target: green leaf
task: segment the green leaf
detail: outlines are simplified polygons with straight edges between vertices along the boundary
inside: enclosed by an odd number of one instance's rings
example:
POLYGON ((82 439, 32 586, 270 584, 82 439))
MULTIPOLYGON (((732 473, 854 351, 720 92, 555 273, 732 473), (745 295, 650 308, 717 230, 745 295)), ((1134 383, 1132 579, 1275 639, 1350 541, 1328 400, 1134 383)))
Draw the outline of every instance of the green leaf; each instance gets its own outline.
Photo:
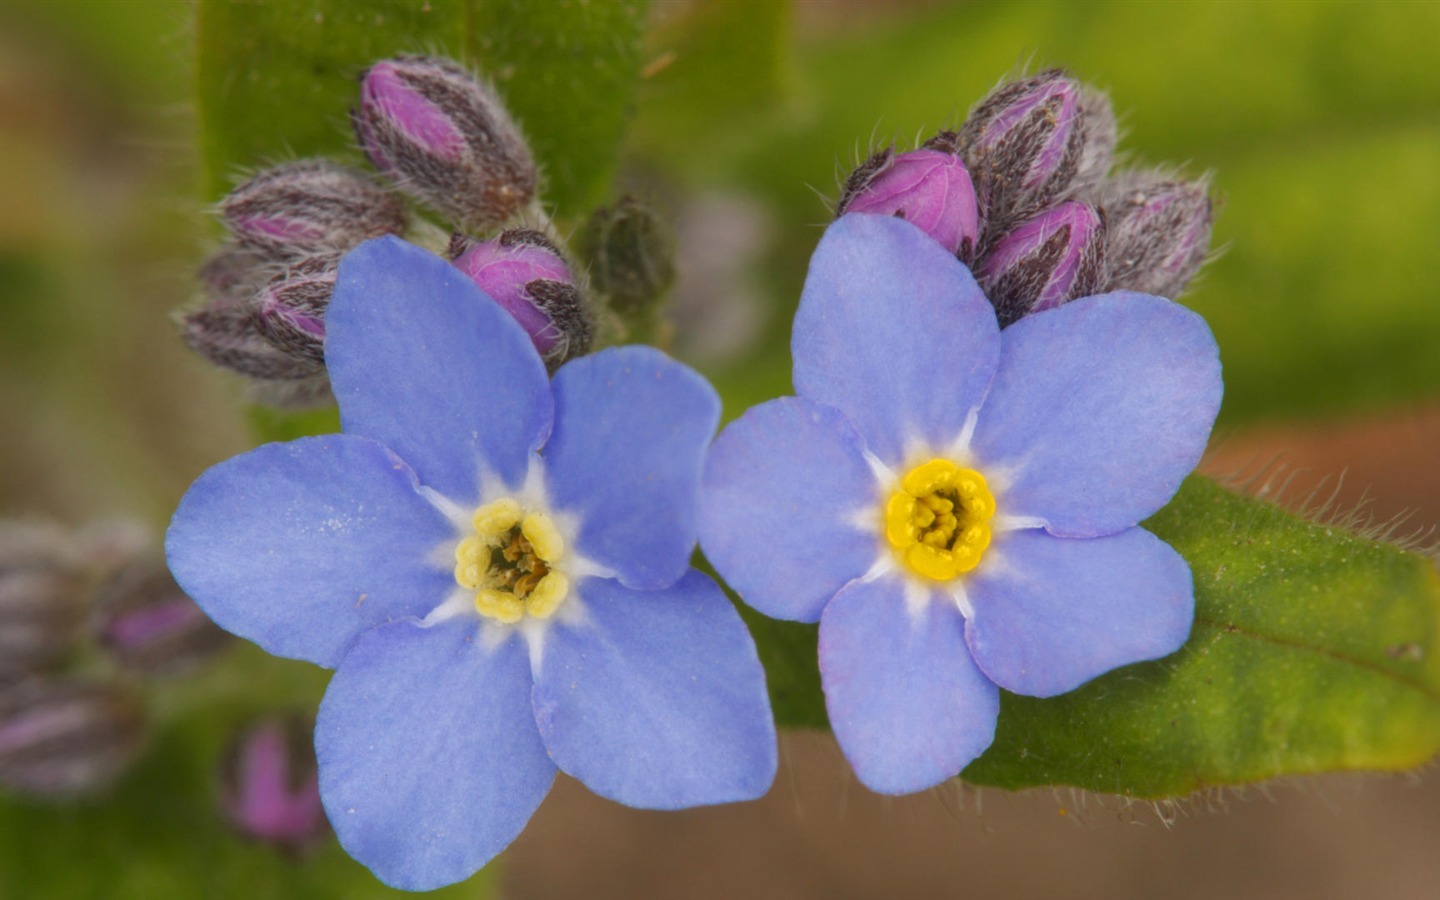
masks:
POLYGON ((431 0, 425 3, 394 3, 383 0, 288 0, 281 2, 232 2, 228 0, 200 0, 196 7, 197 106, 206 195, 214 200, 225 194, 235 175, 282 159, 335 154, 360 164, 346 116, 358 97, 356 78, 375 60, 401 53, 431 51, 459 56, 466 43, 467 5, 463 0, 431 0))
POLYGON ((619 143, 631 109, 641 63, 640 40, 645 25, 646 0, 607 0, 603 3, 584 0, 481 0, 474 10, 470 47, 483 70, 493 78, 529 139, 544 172, 545 200, 563 215, 574 216, 601 200, 617 162, 619 143))
MULTIPOLYGON (((44 897, 48 900, 154 900, 158 898, 246 897, 285 900, 360 900, 414 896, 387 888, 329 838, 313 855, 297 860, 238 837, 222 820, 216 804, 216 767, 229 735, 254 714, 281 709, 315 710, 327 673, 309 665, 272 658, 245 645, 217 662, 202 678, 152 693, 152 704, 167 719, 143 762, 106 797, 51 806, 0 797, 0 898, 44 897)), ((474 900, 492 895, 492 881, 489 871, 430 896, 474 900)))
POLYGON ((731 159, 755 151, 757 140, 765 140, 791 110, 785 101, 793 82, 792 5, 784 0, 703 0, 669 11, 647 37, 651 74, 640 86, 641 105, 631 143, 660 164, 703 177, 711 177, 731 159))
MULTIPOLYGON (((1242 784, 1282 776, 1342 770, 1401 770, 1421 765, 1440 751, 1440 580, 1432 560, 1331 527, 1310 523, 1265 502, 1233 494, 1200 477, 1191 477, 1173 502, 1145 524, 1188 559, 1195 579, 1197 614, 1191 637, 1181 651, 1163 660, 1121 668, 1061 697, 1043 700, 1005 694, 995 743, 961 775, 966 781, 1012 789, 1050 785, 1066 785, 1142 798, 1177 797, 1209 786, 1242 784)), ((812 725, 824 720, 809 683, 790 673, 813 670, 815 631, 791 625, 756 632, 770 673, 777 714, 784 724, 812 725)))
POLYGON ((603 192, 616 164, 618 143, 629 111, 640 64, 640 43, 646 3, 640 0, 588 3, 581 0, 429 0, 423 3, 396 3, 389 0, 286 0, 279 2, 200 0, 197 6, 197 102, 207 197, 218 198, 228 189, 234 174, 282 159, 324 154, 361 162, 345 116, 356 101, 356 77, 377 59, 402 53, 439 53, 474 61, 497 83, 511 110, 522 123, 548 179, 545 199, 563 214, 576 214, 603 192))

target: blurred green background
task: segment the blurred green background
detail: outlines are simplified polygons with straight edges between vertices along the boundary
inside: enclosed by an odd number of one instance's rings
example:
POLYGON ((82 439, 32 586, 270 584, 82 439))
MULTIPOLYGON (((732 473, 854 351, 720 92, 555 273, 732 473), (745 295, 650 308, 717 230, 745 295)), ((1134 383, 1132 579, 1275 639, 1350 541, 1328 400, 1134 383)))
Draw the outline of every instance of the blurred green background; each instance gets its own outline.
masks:
MULTIPOLYGON (((621 185, 650 197, 678 223, 682 267, 675 306, 675 350, 717 379, 729 415, 789 390, 788 326, 808 259, 843 174, 874 145, 896 140, 904 147, 951 123, 1005 74, 1057 64, 1112 93, 1129 161, 1215 172, 1218 258, 1183 300, 1208 317, 1222 348, 1227 389, 1221 424, 1227 466, 1280 449, 1325 470, 1352 467, 1351 503, 1368 484, 1381 514, 1418 508, 1417 527, 1440 520, 1440 291, 1433 269, 1440 238, 1440 3, 802 2, 702 0, 653 4, 640 48, 614 51, 615 67, 642 70, 638 87, 618 77, 610 104, 587 119, 624 127, 618 163, 606 130, 568 134, 560 117, 528 123, 551 174, 560 220, 572 224, 621 185), (577 165, 573 146, 594 149, 577 165)), ((139 515, 159 531, 183 489, 205 467, 250 445, 237 384, 186 353, 168 316, 195 294, 192 272, 217 234, 203 211, 239 168, 343 143, 350 72, 321 68, 285 118, 208 120, 196 104, 197 41, 192 4, 171 0, 0 2, 0 512, 78 522, 107 512, 139 515)), ((754 810, 699 811, 661 820, 606 805, 564 783, 512 855, 510 896, 563 896, 581 884, 597 895, 765 896, 933 895, 979 866, 991 893, 1202 895, 1221 888, 1341 896, 1367 883, 1385 897, 1440 880, 1440 793, 1386 786, 1327 805, 1313 791, 1287 797, 1288 811, 1247 807, 1217 825, 1131 834, 1104 823, 1142 816, 1101 807, 1087 829, 1057 828, 1050 798, 987 800, 988 819, 922 797, 881 805, 847 781, 834 751, 792 739, 780 788, 754 810), (1038 850, 1071 863, 1076 878, 1040 882, 1024 861, 1038 850), (1226 852, 1251 859, 1225 876, 1207 861, 1226 852), (1324 862, 1287 869, 1274 858, 1320 853, 1324 862), (857 794, 848 814, 833 797, 857 794)), ((210 763, 225 727, 268 700, 313 705, 324 674, 241 650, 203 680, 155 699, 171 719, 144 765, 109 798, 51 811, 0 800, 0 897, 366 896, 386 893, 333 847, 299 865, 234 841, 211 815, 210 763)), ((465 47, 501 68, 524 35, 496 34, 504 3, 463 4, 464 37, 435 23, 453 4, 397 3, 395 21, 430 30, 397 40, 406 48, 465 47)), ((204 49, 201 83, 243 95, 247 52, 284 58, 284 47, 204 49)), ((526 81, 523 70, 500 81, 520 112, 564 107, 563 85, 526 81)), ((245 5, 210 4, 212 15, 245 17, 245 5)), ((484 893, 477 880, 452 895, 484 893)))

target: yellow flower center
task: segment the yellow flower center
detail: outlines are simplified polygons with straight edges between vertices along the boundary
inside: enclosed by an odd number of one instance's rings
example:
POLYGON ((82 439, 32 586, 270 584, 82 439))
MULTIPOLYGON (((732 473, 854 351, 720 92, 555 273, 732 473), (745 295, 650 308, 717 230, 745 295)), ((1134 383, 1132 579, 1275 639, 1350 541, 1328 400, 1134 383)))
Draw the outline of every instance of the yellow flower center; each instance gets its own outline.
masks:
POLYGON ((913 573, 930 580, 947 581, 976 568, 991 540, 991 522, 995 513, 995 502, 984 477, 974 469, 962 468, 947 459, 932 459, 913 468, 902 478, 886 504, 884 512, 885 535, 898 560, 913 573))
POLYGON ((463 588, 474 591, 475 608, 481 615, 506 623, 515 623, 527 615, 540 619, 550 618, 568 594, 569 579, 555 567, 565 554, 565 542, 554 522, 543 512, 525 511, 515 499, 503 498, 475 509, 472 519, 474 533, 462 539, 455 549, 455 580, 463 588))

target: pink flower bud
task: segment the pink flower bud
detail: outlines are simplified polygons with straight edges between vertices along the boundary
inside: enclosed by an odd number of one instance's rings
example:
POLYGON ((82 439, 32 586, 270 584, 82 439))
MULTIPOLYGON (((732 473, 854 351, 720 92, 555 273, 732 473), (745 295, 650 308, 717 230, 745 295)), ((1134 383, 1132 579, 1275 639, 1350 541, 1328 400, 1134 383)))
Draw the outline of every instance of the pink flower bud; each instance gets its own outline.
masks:
MULTIPOLYGON (((985 97, 963 124, 956 139, 961 155, 974 179, 988 244, 1018 221, 1027 218, 1069 192, 1087 155, 1086 112, 1080 85, 1055 68, 1032 77, 1004 84, 985 97)), ((1104 129, 1097 133, 1101 143, 1090 151, 1089 168, 1108 167, 1108 160, 1102 160, 1104 129)))
POLYGON ((1132 290, 1170 298, 1177 298, 1204 262, 1209 248, 1213 215, 1208 180, 1180 181, 1159 172, 1135 172, 1122 174, 1106 186, 1103 205, 1107 218, 1108 288, 1132 290))
POLYGON ((403 233, 406 225, 405 212, 400 199, 382 189, 363 174, 319 159, 293 162, 269 169, 237 188, 220 205, 223 220, 242 246, 274 258, 289 260, 316 254, 337 255, 374 236, 403 233))
POLYGON ((529 148, 496 93, 457 63, 433 57, 407 56, 375 63, 363 76, 360 107, 352 116, 359 142, 376 167, 395 179, 403 189, 463 228, 482 230, 499 226, 532 200, 538 179, 529 148))
POLYGON ((1070 300, 1094 293, 1103 282, 1105 222, 1101 214, 1090 205, 1071 201, 1058 205, 1023 223, 997 241, 980 263, 977 272, 978 281, 995 307, 1001 327, 1008 325, 1025 315, 1055 308, 1070 300))
POLYGON ((313 725, 307 718, 293 715, 260 720, 237 733, 232 739, 221 764, 221 807, 225 816, 241 834, 293 854, 307 850, 330 831, 320 799, 317 768, 313 745, 313 725))
POLYGON ((325 256, 302 261, 271 280, 257 298, 257 322, 262 333, 277 347, 298 358, 323 362, 325 329, 324 314, 334 290, 337 274, 336 261, 325 256))
POLYGON ((0 526, 0 681, 53 665, 71 652, 80 636, 87 606, 85 578, 72 560, 70 536, 61 529, 8 521, 0 526))
POLYGON ((146 721, 139 698, 116 685, 92 681, 33 678, 0 687, 0 786, 38 797, 63 797, 92 792, 107 785, 133 762, 143 747, 146 721))
POLYGON ((837 211, 837 216, 850 212, 896 216, 912 223, 966 263, 971 262, 979 231, 978 213, 974 188, 964 163, 955 155, 936 149, 921 149, 892 156, 889 150, 877 154, 857 169, 847 181, 837 211))
POLYGON ((230 636, 216 626, 178 586, 161 559, 144 557, 125 567, 103 586, 97 599, 95 631, 98 642, 110 657, 124 667, 148 676, 169 677, 187 673, 209 661, 230 643, 230 636))
POLYGON ((583 354, 589 347, 592 331, 588 310, 575 284, 569 267, 556 247, 541 232, 513 228, 491 241, 475 242, 458 235, 451 247, 452 263, 462 270, 487 294, 503 307, 525 330, 552 371, 567 359, 583 354))

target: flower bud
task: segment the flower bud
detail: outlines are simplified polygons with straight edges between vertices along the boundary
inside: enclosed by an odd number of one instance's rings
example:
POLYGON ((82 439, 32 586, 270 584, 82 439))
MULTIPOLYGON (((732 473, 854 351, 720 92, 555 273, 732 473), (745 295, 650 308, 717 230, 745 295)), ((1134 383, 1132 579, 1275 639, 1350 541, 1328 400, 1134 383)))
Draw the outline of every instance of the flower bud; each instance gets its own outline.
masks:
POLYGON ((149 676, 168 677, 192 671, 209 660, 229 644, 230 636, 215 625, 179 587, 160 558, 137 559, 119 572, 101 588, 97 601, 95 631, 99 645, 121 666, 149 676))
POLYGON ((964 163, 954 154, 928 146, 921 149, 895 155, 889 149, 876 154, 855 170, 845 184, 836 212, 837 216, 850 212, 895 216, 914 224, 967 264, 972 261, 979 230, 978 212, 974 187, 964 163))
POLYGON ((1042 209, 1069 190, 1086 152, 1085 114, 1080 85, 1055 68, 1035 76, 1002 85, 982 100, 963 124, 957 137, 961 155, 974 179, 988 243, 1017 221, 1042 209))
POLYGON ((513 229, 503 232, 496 240, 477 242, 458 235, 451 245, 452 263, 462 270, 487 294, 503 307, 525 330, 551 371, 568 359, 584 354, 589 349, 592 333, 589 311, 559 250, 541 232, 525 229, 513 229))
POLYGON ((1107 256, 1109 271, 1107 288, 1139 291, 1173 299, 1178 296, 1205 261, 1210 242, 1213 212, 1208 180, 1180 181, 1157 172, 1127 172, 1106 185, 1103 204, 1107 219, 1107 256))
POLYGON ((91 792, 106 785, 133 762, 144 744, 145 716, 138 697, 112 684, 80 680, 52 680, 35 678, 0 686, 0 786, 38 797, 63 797, 91 792))
POLYGON ((1086 204, 1070 201, 1052 208, 1022 224, 996 242, 977 269, 978 281, 995 308, 1001 327, 1007 326, 1027 314, 1053 309, 1070 300, 1095 293, 1104 281, 1105 220, 1096 209, 1086 204))
POLYGON ((611 308, 626 317, 654 308, 673 284, 676 275, 674 239, 658 216, 649 208, 632 197, 624 197, 613 206, 598 209, 587 221, 579 240, 581 253, 588 262, 592 288, 606 298, 611 308))
POLYGON ((375 167, 396 179, 400 187, 465 229, 485 230, 502 224, 534 198, 537 176, 529 148, 496 93, 457 63, 433 57, 407 56, 375 63, 362 77, 361 106, 352 115, 357 137, 375 167))
POLYGON ((313 745, 313 725, 306 717, 295 715, 261 720, 236 733, 222 759, 220 774, 220 801, 223 814, 243 835, 278 847, 290 853, 299 853, 312 845, 329 831, 319 794, 317 765, 313 745))
POLYGON ((255 312, 248 308, 213 306, 186 314, 182 318, 182 337, 191 349, 215 365, 258 379, 287 381, 307 378, 323 373, 323 365, 311 357, 295 355, 279 348, 261 334, 255 312))
POLYGON ((21 523, 5 523, 0 529, 0 681, 49 666, 64 657, 75 646, 86 609, 85 583, 78 569, 70 563, 67 535, 59 529, 21 523))
POLYGON ((1106 177, 1113 163, 1118 137, 1116 120, 1110 99, 1105 92, 1083 86, 1081 94, 1081 107, 1083 114, 1084 139, 1074 183, 1075 188, 1088 188, 1100 184, 1106 177))
POLYGON ((18 570, 0 570, 0 679, 44 668, 63 658, 75 645, 85 613, 82 581, 73 573, 57 570, 22 569, 18 570))
POLYGON ((403 233, 406 226, 405 210, 399 198, 381 188, 362 173, 322 160, 301 160, 269 169, 235 189, 219 207, 224 221, 242 246, 270 257, 289 260, 316 254, 337 255, 374 236, 403 233))
POLYGON ((293 357, 324 363, 324 314, 334 290, 337 274, 336 262, 332 258, 317 257, 302 261, 274 278, 257 297, 257 321, 262 334, 277 347, 293 357))
POLYGON ((250 304, 274 271, 274 262, 261 253, 235 244, 228 244, 205 260, 197 274, 211 305, 219 307, 238 307, 250 304))

